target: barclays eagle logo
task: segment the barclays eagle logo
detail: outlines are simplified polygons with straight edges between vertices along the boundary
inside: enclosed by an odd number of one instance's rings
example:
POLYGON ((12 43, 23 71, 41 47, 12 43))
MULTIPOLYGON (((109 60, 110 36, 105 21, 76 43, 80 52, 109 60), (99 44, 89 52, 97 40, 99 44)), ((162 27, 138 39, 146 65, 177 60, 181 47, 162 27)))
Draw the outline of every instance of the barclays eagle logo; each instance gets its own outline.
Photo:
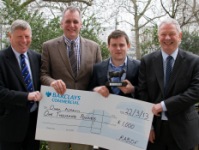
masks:
POLYGON ((47 91, 46 94, 47 97, 50 97, 51 96, 51 92, 47 91))

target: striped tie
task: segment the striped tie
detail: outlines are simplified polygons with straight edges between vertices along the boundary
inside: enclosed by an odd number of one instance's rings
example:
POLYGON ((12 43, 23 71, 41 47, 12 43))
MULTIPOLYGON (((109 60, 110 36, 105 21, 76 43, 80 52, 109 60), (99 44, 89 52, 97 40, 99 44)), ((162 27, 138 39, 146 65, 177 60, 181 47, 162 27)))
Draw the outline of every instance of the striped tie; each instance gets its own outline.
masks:
POLYGON ((33 91, 33 86, 31 78, 27 65, 25 61, 25 55, 23 54, 20 55, 21 60, 20 64, 21 62, 21 69, 22 75, 28 91, 31 92, 33 91))
POLYGON ((69 57, 71 66, 72 69, 75 77, 77 76, 77 59, 75 51, 75 43, 76 42, 72 41, 70 47, 71 48, 69 53, 69 57))
MULTIPOLYGON (((29 71, 27 65, 25 61, 25 56, 26 55, 22 54, 20 56, 20 62, 22 75, 26 86, 28 91, 30 92, 34 91, 33 84, 29 71)), ((37 105, 35 102, 30 102, 30 100, 28 104, 30 111, 31 112, 32 112, 36 109, 37 105)))

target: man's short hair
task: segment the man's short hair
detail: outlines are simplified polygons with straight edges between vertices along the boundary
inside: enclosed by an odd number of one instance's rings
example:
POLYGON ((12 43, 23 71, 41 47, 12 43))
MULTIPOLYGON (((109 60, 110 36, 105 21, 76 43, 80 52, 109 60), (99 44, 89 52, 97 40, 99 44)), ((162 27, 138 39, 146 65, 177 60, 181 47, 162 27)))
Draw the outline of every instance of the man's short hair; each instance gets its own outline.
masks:
POLYGON ((124 37, 127 43, 127 44, 131 44, 130 43, 128 36, 124 31, 120 30, 116 30, 112 32, 108 37, 108 46, 110 44, 110 40, 113 38, 114 39, 121 37, 124 37))
POLYGON ((10 33, 12 34, 15 30, 20 29, 24 30, 29 29, 31 31, 31 35, 32 37, 32 32, 31 27, 28 22, 27 22, 24 20, 16 19, 18 20, 16 20, 11 24, 10 33))

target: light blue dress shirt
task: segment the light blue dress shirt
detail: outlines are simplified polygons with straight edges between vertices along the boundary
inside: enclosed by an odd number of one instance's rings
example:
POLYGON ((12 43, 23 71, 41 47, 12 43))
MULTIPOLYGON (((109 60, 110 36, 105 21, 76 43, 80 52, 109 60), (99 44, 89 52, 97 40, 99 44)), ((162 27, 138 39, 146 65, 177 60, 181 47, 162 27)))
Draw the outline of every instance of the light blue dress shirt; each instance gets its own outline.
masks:
MULTIPOLYGON (((27 52, 24 53, 25 57, 25 61, 29 71, 31 77, 32 83, 33 81, 32 74, 29 60, 27 53, 27 52)), ((20 61, 20 57, 21 53, 18 53, 12 46, 12 49, 18 62, 20 69, 21 69, 20 61)))

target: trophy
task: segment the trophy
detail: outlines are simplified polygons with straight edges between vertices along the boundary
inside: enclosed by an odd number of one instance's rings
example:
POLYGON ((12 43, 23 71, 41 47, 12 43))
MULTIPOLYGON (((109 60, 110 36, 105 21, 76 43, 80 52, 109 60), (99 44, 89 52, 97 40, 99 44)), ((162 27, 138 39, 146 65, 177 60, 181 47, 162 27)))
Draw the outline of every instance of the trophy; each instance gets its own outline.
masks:
POLYGON ((111 79, 111 78, 118 77, 120 78, 120 81, 121 81, 121 79, 122 76, 125 72, 124 68, 122 71, 109 71, 109 79, 108 77, 109 80, 106 85, 107 86, 126 86, 127 84, 127 82, 117 82, 113 82, 111 79))

